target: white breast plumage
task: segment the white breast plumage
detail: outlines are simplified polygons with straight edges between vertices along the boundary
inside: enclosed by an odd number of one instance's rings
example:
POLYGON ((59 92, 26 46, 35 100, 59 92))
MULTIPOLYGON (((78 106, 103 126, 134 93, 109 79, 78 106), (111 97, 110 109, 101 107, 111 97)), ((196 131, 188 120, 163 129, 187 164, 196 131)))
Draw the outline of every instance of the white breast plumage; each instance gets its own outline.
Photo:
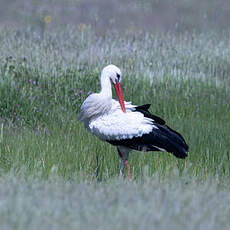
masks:
POLYGON ((142 113, 138 112, 135 112, 127 111, 127 113, 123 113, 120 109, 118 109, 108 114, 104 114, 104 115, 91 120, 89 123, 89 131, 103 140, 113 140, 130 139, 134 137, 142 136, 143 134, 147 134, 151 132, 153 128, 157 128, 157 127, 153 125, 152 120, 148 118, 145 118, 142 113))

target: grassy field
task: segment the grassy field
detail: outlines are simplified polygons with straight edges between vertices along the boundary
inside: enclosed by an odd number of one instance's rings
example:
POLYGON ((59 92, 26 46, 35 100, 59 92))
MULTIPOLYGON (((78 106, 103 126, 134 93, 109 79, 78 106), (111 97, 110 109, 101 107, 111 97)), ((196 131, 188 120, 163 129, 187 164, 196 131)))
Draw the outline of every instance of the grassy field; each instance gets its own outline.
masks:
POLYGON ((178 175, 171 175, 163 182, 160 181, 158 175, 138 182, 135 181, 128 183, 118 179, 113 179, 104 183, 80 181, 74 181, 70 182, 54 177, 49 180, 43 181, 33 177, 26 180, 12 173, 10 173, 1 178, 0 183, 1 190, 0 195, 1 208, 0 211, 0 223, 1 229, 50 229, 54 230, 69 229, 129 229, 135 230, 140 229, 186 229, 190 230, 199 229, 228 229, 229 225, 230 209, 229 204, 230 194, 229 186, 225 187, 220 187, 216 185, 217 181, 205 181, 199 184, 194 181, 189 181, 183 177, 178 179, 178 175))
POLYGON ((86 26, 76 28, 70 27, 53 32, 45 31, 41 34, 32 30, 0 28, 0 186, 1 190, 0 199, 1 210, 0 225, 1 229, 64 229, 91 229, 97 227, 103 229, 134 229, 151 228, 166 229, 169 225, 173 229, 223 229, 229 225, 230 125, 229 87, 230 59, 229 33, 186 33, 182 34, 164 33, 109 33, 102 36, 96 35, 93 30, 86 26), (151 112, 165 119, 168 125, 182 133, 190 147, 189 157, 184 160, 178 160, 167 153, 145 153, 133 152, 130 157, 131 174, 132 180, 129 184, 119 178, 119 163, 116 149, 90 135, 76 119, 81 104, 88 94, 100 90, 99 78, 101 69, 109 63, 115 64, 122 69, 125 99, 136 104, 152 103, 151 112))

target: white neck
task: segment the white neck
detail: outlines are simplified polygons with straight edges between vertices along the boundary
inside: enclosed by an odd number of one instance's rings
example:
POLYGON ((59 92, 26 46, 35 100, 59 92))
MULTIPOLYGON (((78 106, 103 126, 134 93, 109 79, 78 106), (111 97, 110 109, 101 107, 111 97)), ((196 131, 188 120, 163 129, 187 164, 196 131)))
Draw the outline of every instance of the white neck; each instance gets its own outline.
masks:
POLYGON ((100 94, 101 94, 105 97, 109 99, 112 99, 112 93, 111 82, 109 78, 105 76, 102 75, 101 78, 101 90, 100 94))

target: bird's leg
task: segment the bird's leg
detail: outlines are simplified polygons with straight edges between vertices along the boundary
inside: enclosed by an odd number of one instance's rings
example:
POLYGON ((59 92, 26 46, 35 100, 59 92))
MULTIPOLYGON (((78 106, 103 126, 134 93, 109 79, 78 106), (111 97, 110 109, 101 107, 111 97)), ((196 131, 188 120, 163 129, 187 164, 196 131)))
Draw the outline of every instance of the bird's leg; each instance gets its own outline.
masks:
POLYGON ((125 166, 126 166, 127 176, 128 180, 130 180, 130 172, 129 167, 128 160, 127 158, 124 162, 125 166))
POLYGON ((120 157, 120 175, 122 178, 123 174, 124 163, 123 159, 122 154, 119 149, 120 148, 117 148, 119 157, 120 157))
POLYGON ((120 177, 124 176, 123 175, 124 162, 122 158, 120 158, 120 177))
POLYGON ((128 151, 126 154, 125 152, 122 154, 119 148, 117 148, 120 159, 120 176, 123 176, 123 171, 122 173, 125 164, 126 168, 128 181, 129 179, 130 181, 130 174, 128 160, 128 154, 129 156, 128 151))

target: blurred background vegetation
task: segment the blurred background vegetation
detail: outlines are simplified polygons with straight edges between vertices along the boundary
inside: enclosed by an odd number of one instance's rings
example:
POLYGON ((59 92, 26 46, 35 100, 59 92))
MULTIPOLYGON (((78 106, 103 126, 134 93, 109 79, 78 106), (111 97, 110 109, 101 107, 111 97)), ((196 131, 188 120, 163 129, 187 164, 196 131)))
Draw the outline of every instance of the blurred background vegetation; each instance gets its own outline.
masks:
POLYGON ((50 29, 61 26, 65 27, 68 24, 76 26, 83 24, 92 26, 96 32, 102 34, 108 30, 125 31, 125 30, 136 31, 140 30, 145 31, 167 31, 169 30, 178 32, 196 30, 194 31, 224 30, 228 29, 230 25, 230 4, 229 0, 169 0, 112 0, 108 1, 104 0, 42 0, 19 0, 15 1, 11 0, 1 0, 0 5, 0 26, 23 27, 29 26, 43 31, 44 23, 50 24, 50 29))

